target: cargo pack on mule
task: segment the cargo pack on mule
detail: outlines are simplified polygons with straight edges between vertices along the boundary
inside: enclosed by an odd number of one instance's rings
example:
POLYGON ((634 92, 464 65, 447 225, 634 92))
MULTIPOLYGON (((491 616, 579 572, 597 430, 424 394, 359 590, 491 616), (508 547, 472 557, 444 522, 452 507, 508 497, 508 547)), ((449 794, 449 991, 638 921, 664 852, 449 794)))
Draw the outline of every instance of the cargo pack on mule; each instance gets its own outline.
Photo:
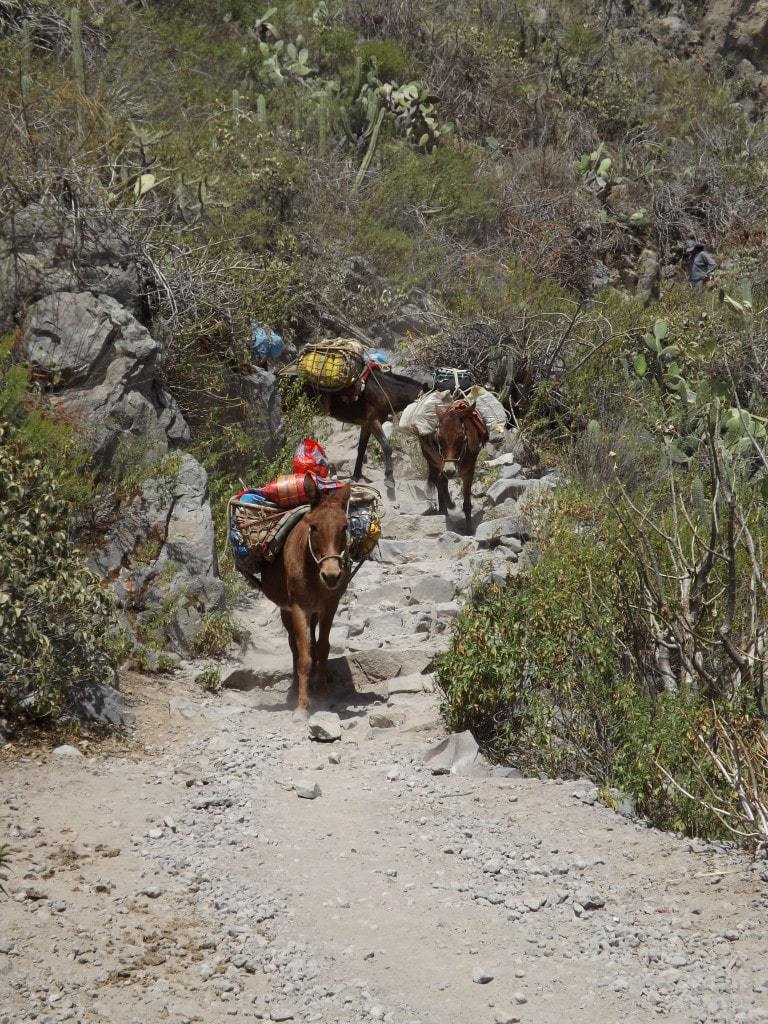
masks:
POLYGON ((352 478, 360 480, 369 439, 372 434, 381 447, 384 458, 385 480, 392 482, 394 478, 394 465, 391 445, 384 429, 384 423, 398 414, 422 392, 422 383, 393 371, 388 364, 382 362, 380 353, 365 350, 361 344, 353 339, 337 338, 307 345, 295 363, 283 369, 281 375, 298 377, 304 384, 305 388, 318 402, 323 412, 340 422, 358 425, 360 429, 357 456, 352 478))
MULTIPOLYGON (((291 531, 311 508, 306 491, 308 476, 321 493, 342 490, 345 485, 340 481, 328 477, 329 470, 328 461, 322 448, 314 439, 305 439, 299 446, 293 461, 296 472, 278 477, 263 487, 244 490, 230 500, 228 507, 228 529, 235 566, 251 584, 256 584, 262 566, 276 559, 291 531)), ((348 542, 346 556, 349 565, 356 572, 375 547, 381 534, 378 491, 363 485, 352 485, 346 511, 348 524, 348 542)))
POLYGON ((299 377, 307 384, 322 391, 337 392, 353 386, 364 372, 366 365, 365 350, 363 345, 355 340, 344 338, 338 338, 307 344, 298 359, 297 370, 299 377))
POLYGON ((426 437, 437 429, 439 415, 457 401, 466 403, 480 421, 480 429, 493 444, 500 441, 503 437, 507 422, 507 412, 493 393, 474 382, 474 378, 470 371, 443 367, 434 372, 434 389, 416 400, 403 410, 399 423, 400 429, 420 437, 426 437))

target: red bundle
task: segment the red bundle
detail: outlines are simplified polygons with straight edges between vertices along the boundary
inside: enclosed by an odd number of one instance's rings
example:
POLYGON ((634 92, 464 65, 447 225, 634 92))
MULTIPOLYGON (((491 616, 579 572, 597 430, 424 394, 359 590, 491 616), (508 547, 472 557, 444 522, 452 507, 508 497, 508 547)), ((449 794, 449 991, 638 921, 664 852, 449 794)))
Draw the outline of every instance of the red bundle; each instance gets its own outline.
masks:
POLYGON ((296 474, 309 472, 326 479, 329 472, 329 463, 325 451, 317 441, 311 438, 306 438, 298 445, 293 461, 293 469, 296 474))

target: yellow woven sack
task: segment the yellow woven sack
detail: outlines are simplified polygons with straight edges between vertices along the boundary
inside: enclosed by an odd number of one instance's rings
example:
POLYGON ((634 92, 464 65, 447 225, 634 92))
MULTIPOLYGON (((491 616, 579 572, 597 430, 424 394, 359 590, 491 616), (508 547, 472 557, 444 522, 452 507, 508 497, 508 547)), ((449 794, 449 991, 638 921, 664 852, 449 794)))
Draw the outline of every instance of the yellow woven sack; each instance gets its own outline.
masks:
POLYGON ((307 345, 298 360, 298 372, 307 383, 321 390, 332 391, 340 390, 351 385, 363 369, 364 357, 363 347, 358 342, 347 339, 335 339, 307 345))

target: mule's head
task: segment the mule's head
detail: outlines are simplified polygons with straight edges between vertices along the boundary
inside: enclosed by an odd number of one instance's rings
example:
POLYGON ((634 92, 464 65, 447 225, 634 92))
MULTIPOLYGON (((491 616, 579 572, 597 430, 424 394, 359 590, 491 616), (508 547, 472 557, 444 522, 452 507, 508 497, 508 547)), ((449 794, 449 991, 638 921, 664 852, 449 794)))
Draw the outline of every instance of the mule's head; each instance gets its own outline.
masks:
POLYGON ((437 446, 442 458, 442 471, 449 480, 454 478, 457 474, 460 462, 467 448, 468 440, 466 430, 466 424, 472 413, 474 406, 461 402, 450 406, 446 409, 437 408, 438 424, 436 434, 437 446))
POLYGON ((308 544, 311 556, 317 565, 321 583, 330 590, 336 590, 344 576, 348 545, 347 507, 350 495, 350 485, 330 491, 321 491, 310 474, 306 474, 303 487, 312 507, 303 519, 308 528, 308 544))

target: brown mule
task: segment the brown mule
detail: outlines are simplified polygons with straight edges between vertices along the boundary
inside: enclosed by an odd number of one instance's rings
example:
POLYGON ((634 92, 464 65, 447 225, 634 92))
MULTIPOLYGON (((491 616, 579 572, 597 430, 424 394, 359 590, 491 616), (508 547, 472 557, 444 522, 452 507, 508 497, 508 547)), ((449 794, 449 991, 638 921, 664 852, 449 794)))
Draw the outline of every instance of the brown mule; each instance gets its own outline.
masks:
POLYGON ((423 384, 399 374, 385 371, 374 366, 366 380, 364 390, 352 397, 344 393, 323 394, 305 384, 306 390, 320 399, 321 406, 326 414, 341 422, 361 426, 356 463, 353 474, 353 480, 360 480, 364 460, 371 433, 375 437, 383 452, 385 463, 385 480, 394 480, 392 450, 383 430, 383 424, 389 416, 401 412, 422 394, 423 384))
POLYGON ((350 485, 328 492, 320 491, 311 475, 307 474, 303 485, 312 507, 291 531, 275 561, 264 565, 261 575, 261 588, 267 598, 280 607, 283 624, 287 632, 293 659, 294 681, 298 688, 298 711, 308 712, 310 677, 314 672, 319 689, 326 686, 330 631, 338 605, 351 579, 347 515, 350 485))
POLYGON ((443 514, 455 506, 449 495, 448 481, 458 476, 462 479, 463 495, 463 506, 467 534, 473 534, 471 493, 477 458, 488 437, 488 432, 473 405, 461 400, 444 409, 437 409, 438 425, 433 434, 419 438, 422 451, 428 466, 427 486, 437 490, 439 512, 443 514))

